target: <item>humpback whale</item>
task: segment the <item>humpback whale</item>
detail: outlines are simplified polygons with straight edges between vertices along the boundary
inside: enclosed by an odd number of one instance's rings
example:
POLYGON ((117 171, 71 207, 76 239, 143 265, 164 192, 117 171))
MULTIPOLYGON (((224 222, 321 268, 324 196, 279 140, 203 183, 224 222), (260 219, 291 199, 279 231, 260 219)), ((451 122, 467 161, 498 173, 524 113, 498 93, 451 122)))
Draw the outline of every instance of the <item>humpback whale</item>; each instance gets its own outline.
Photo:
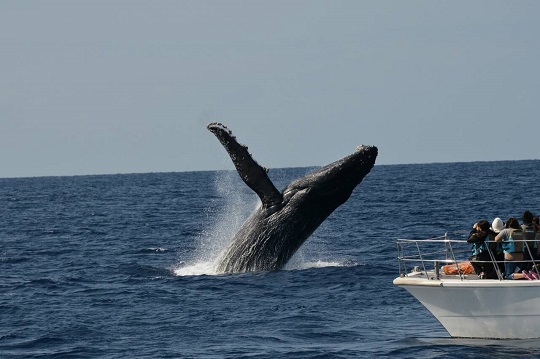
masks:
POLYGON ((371 170, 375 163, 378 152, 376 146, 358 146, 354 153, 293 181, 281 192, 278 191, 267 175, 267 170, 261 166, 253 159, 246 146, 239 143, 225 124, 211 122, 207 127, 217 138, 227 151, 240 177, 260 198, 261 203, 243 224, 228 246, 221 254, 216 263, 217 273, 230 273, 279 270, 285 265, 298 249, 330 214, 348 199, 355 188, 371 170))

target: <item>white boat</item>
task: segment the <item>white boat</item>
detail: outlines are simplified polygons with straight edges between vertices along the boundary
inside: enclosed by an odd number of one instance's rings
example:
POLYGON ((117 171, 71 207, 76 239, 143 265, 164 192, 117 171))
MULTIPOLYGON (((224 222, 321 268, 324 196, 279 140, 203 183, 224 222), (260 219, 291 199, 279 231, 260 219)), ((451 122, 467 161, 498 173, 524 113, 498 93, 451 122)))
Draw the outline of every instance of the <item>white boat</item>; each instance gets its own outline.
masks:
POLYGON ((446 235, 440 238, 417 240, 398 239, 398 259, 400 276, 393 281, 394 284, 405 289, 419 301, 433 314, 452 337, 502 339, 523 339, 540 337, 540 280, 503 280, 502 273, 498 272, 499 279, 480 279, 475 273, 465 274, 457 263, 467 263, 471 245, 464 240, 450 240, 446 235), (444 265, 451 266, 458 272, 452 276, 443 271, 444 265))

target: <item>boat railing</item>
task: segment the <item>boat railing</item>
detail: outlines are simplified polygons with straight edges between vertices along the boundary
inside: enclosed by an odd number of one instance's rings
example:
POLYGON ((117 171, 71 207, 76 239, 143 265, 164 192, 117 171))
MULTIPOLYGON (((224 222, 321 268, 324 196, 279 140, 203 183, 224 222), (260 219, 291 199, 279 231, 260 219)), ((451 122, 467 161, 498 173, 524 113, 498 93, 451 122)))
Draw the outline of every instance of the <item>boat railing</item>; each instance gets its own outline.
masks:
MULTIPOLYGON (((401 277, 422 274, 431 279, 440 279, 441 275, 441 269, 445 266, 452 266, 456 276, 463 280, 471 273, 464 270, 462 264, 467 264, 471 262, 471 244, 462 239, 450 239, 446 233, 444 236, 425 239, 397 239, 398 261, 399 273, 401 277)), ((491 244, 500 244, 500 242, 486 241, 490 257, 489 261, 474 260, 477 264, 486 263, 492 263, 499 280, 504 280, 504 275, 503 271, 504 265, 504 260, 497 260, 496 253, 493 252, 491 244)), ((531 263, 535 266, 540 263, 536 255, 533 255, 532 250, 536 251, 536 241, 524 241, 527 245, 524 246, 524 250, 529 256, 529 260, 525 259, 519 262, 526 263, 531 263)))

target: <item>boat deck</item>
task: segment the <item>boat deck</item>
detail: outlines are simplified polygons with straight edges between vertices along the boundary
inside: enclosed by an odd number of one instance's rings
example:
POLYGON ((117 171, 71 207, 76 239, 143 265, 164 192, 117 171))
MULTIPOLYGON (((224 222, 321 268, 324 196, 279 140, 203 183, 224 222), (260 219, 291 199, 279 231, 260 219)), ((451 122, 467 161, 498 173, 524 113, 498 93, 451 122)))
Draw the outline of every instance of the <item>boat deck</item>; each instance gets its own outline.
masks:
MULTIPOLYGON (((401 277, 413 277, 418 278, 423 275, 427 279, 437 279, 448 280, 456 277, 460 280, 486 280, 478 277, 474 272, 470 264, 471 244, 464 240, 450 239, 447 235, 429 239, 397 239, 399 273, 401 277), (450 274, 445 271, 448 269, 452 269, 454 273, 450 274)), ((504 261, 497 261, 493 252, 488 249, 491 259, 489 262, 494 266, 497 276, 497 280, 504 281, 504 274, 501 270, 504 266, 504 261)), ((521 261, 525 263, 529 262, 534 268, 540 268, 540 261, 531 260, 529 261, 521 261)), ((486 263, 481 261, 475 261, 478 263, 486 263)))
MULTIPOLYGON (((400 276, 394 279, 394 284, 405 289, 429 310, 439 321, 452 337, 504 339, 524 339, 540 337, 540 280, 505 280, 500 270, 497 271, 498 279, 482 279, 471 271, 468 261, 471 245, 464 240, 451 240, 445 235, 444 237, 424 240, 398 240, 398 260, 400 276)), ((493 257, 492 264, 497 264, 493 257)), ((532 261, 532 265, 536 266, 536 262, 532 261)))

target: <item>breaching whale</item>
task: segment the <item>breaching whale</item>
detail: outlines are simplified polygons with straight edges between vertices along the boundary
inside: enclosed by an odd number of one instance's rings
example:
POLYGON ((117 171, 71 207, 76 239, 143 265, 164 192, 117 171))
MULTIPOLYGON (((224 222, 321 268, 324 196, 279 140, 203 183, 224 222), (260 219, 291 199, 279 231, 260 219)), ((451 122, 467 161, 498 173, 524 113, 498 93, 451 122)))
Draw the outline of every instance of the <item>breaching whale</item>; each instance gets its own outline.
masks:
POLYGON ((280 193, 269 178, 266 169, 262 167, 253 159, 246 146, 239 143, 228 128, 220 123, 211 123, 207 127, 219 140, 227 151, 241 178, 260 198, 261 203, 245 222, 230 243, 217 260, 216 269, 218 273, 226 273, 279 270, 285 265, 298 249, 330 214, 348 199, 354 189, 370 171, 374 165, 378 152, 376 146, 358 146, 356 152, 293 181, 280 193))

